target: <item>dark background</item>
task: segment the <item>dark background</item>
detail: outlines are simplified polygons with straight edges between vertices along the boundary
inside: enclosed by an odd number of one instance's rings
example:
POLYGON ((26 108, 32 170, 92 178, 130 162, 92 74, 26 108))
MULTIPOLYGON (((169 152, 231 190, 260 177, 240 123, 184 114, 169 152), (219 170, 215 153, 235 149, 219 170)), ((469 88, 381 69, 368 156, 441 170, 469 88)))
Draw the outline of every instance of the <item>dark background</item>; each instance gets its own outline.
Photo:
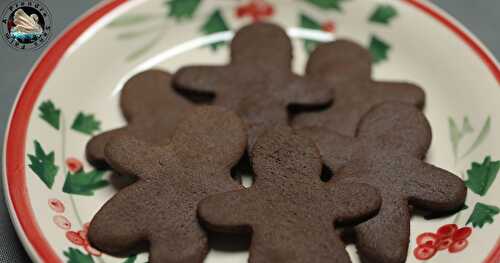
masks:
MULTIPOLYGON (((447 11, 461 22, 482 41, 493 53, 496 57, 500 59, 500 0, 435 0, 431 1, 447 11)), ((5 42, 1 40, 0 45, 0 138, 3 139, 11 108, 20 87, 25 77, 33 65, 48 45, 36 51, 17 51, 9 47, 5 42)), ((50 8, 53 18, 52 40, 56 38, 69 24, 90 8, 101 2, 97 0, 40 0, 50 8)), ((4 203, 3 192, 0 196, 0 263, 30 262, 18 240, 10 222, 9 216, 4 203)), ((0 10, 3 10, 10 0, 0 0, 0 10)), ((3 160, 3 150, 0 157, 3 160)))

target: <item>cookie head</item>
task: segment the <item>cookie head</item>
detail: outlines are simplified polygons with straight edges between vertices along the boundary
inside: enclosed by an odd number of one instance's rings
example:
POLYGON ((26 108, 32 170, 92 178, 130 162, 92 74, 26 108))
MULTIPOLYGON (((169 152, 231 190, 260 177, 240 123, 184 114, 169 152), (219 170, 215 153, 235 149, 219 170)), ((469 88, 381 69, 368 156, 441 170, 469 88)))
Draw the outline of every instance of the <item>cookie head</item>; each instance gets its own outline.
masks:
POLYGON ((282 28, 277 25, 269 23, 259 22, 242 27, 235 35, 231 44, 231 55, 232 63, 250 64, 274 68, 278 68, 286 70, 291 68, 292 52, 292 46, 286 32, 282 28))
POLYGON ((316 76, 337 83, 352 80, 369 80, 371 76, 372 57, 368 50, 357 44, 351 41, 341 39, 336 41, 320 44, 312 53, 308 61, 306 68, 306 74, 316 76))
POLYGON ((430 145, 432 137, 431 129, 430 125, 424 115, 416 108, 410 105, 402 103, 392 102, 377 105, 362 118, 358 127, 357 136, 363 140, 363 143, 370 144, 377 150, 384 150, 390 152, 397 152, 403 154, 408 154, 420 158, 424 157, 430 145))

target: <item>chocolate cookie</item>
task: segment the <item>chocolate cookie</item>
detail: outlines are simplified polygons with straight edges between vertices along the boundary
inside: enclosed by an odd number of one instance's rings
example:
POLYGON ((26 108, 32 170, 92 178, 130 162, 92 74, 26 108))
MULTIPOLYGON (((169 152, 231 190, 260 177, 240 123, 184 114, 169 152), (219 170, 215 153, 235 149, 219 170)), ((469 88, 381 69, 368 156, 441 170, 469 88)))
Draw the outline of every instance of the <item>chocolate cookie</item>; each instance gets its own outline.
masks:
POLYGON ((431 137, 430 127, 422 113, 411 105, 400 103, 385 103, 374 108, 361 119, 356 138, 339 135, 319 128, 301 131, 314 138, 319 146, 324 162, 336 173, 329 183, 333 185, 355 183, 365 183, 377 188, 382 196, 382 205, 378 214, 373 218, 355 227, 354 232, 357 247, 363 262, 399 263, 405 261, 409 244, 411 211, 409 207, 414 206, 424 211, 441 212, 449 212, 460 208, 465 201, 466 191, 463 181, 452 173, 426 163, 421 160, 430 145, 431 137))
POLYGON ((103 168, 107 166, 104 154, 104 150, 106 143, 115 137, 122 135, 129 135, 148 143, 155 145, 163 145, 168 143, 175 129, 177 124, 184 115, 183 113, 193 105, 190 102, 177 94, 170 88, 171 76, 169 73, 159 70, 148 70, 134 76, 126 82, 121 92, 120 105, 124 116, 128 123, 125 127, 120 128, 105 132, 93 137, 88 143, 86 149, 87 160, 95 166, 103 168))
POLYGON ((348 40, 338 40, 334 42, 320 44, 312 53, 308 61, 306 71, 308 77, 325 80, 331 84, 335 91, 335 101, 333 106, 325 111, 319 112, 307 112, 296 116, 292 123, 293 127, 300 128, 315 126, 329 129, 347 136, 354 136, 359 121, 373 106, 385 102, 404 102, 421 108, 425 100, 425 95, 422 89, 413 84, 398 82, 382 82, 371 80, 371 74, 372 60, 370 52, 364 48, 348 40))
POLYGON ((319 152, 312 141, 297 134, 288 127, 275 127, 262 134, 258 139, 253 149, 252 158, 255 175, 255 182, 250 188, 209 196, 198 204, 198 216, 211 230, 222 232, 252 232, 249 262, 257 263, 264 262, 309 262, 314 263, 333 262, 350 262, 345 246, 334 229, 337 222, 344 222, 368 217, 377 211, 381 203, 380 197, 375 189, 365 184, 350 183, 326 184, 320 180, 322 165, 319 152))
POLYGON ((104 205, 91 221, 88 236, 90 243, 101 251, 114 255, 125 255, 133 253, 149 244, 150 262, 154 263, 173 262, 202 262, 208 251, 206 234, 196 220, 196 208, 199 201, 210 195, 243 188, 230 177, 230 170, 237 162, 245 150, 247 140, 243 122, 233 113, 222 108, 205 106, 193 109, 177 127, 169 144, 162 146, 151 146, 130 136, 113 137, 107 144, 105 150, 106 159, 112 168, 121 174, 138 176, 139 181, 123 189, 104 205))
POLYGON ((182 91, 215 94, 213 104, 223 106, 233 110, 239 114, 248 125, 249 144, 253 145, 256 138, 266 128, 276 125, 284 125, 288 123, 288 105, 311 106, 326 105, 331 102, 333 90, 327 87, 328 83, 321 80, 313 80, 307 77, 301 77, 291 72, 292 50, 292 45, 285 31, 277 25, 266 23, 256 23, 244 27, 237 32, 231 43, 231 61, 228 65, 216 66, 189 66, 181 68, 174 76, 175 87, 182 91))

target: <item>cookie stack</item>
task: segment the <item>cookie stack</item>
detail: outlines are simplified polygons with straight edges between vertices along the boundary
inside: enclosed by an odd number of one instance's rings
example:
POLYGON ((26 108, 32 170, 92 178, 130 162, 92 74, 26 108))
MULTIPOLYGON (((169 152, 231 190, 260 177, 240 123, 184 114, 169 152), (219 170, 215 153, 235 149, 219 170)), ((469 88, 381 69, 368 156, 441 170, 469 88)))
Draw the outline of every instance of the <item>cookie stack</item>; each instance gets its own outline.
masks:
POLYGON ((345 248, 346 239, 355 243, 362 262, 405 263, 409 243, 411 214, 414 208, 440 214, 459 210, 465 201, 466 189, 463 182, 453 174, 423 161, 431 142, 431 127, 421 111, 425 97, 421 89, 413 84, 375 81, 371 79, 371 57, 368 51, 351 41, 343 40, 322 44, 311 54, 304 77, 291 72, 292 44, 285 31, 275 24, 257 23, 239 29, 231 43, 231 62, 221 66, 186 66, 177 71, 174 76, 159 70, 146 71, 131 78, 122 90, 120 105, 128 124, 124 127, 103 133, 91 139, 86 148, 89 161, 99 167, 109 167, 122 176, 136 176, 137 181, 122 189, 101 208, 91 222, 88 237, 92 245, 106 253, 123 256, 146 250, 150 253, 150 263, 203 262, 209 250, 207 232, 222 233, 249 233, 252 237, 249 262, 351 262, 345 248), (248 158, 254 175, 254 184, 247 188, 231 177, 231 171, 242 158, 248 158), (327 169, 334 175, 328 181, 320 177, 327 169), (340 224, 344 231, 335 231, 340 224))

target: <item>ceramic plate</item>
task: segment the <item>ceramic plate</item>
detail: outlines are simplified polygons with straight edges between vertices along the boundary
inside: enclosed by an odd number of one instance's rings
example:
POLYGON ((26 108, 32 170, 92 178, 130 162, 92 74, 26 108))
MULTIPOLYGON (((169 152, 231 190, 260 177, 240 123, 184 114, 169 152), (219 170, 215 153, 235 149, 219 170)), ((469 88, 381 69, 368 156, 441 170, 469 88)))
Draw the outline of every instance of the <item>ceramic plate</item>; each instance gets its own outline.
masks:
MULTIPOLYGON (((192 63, 224 63, 229 59, 227 42, 232 36, 231 31, 256 20, 271 20, 287 28, 294 42, 294 70, 302 73, 309 52, 318 42, 343 37, 354 39, 370 49, 374 58, 374 79, 405 80, 417 83, 425 89, 427 96, 425 112, 433 128, 433 141, 427 159, 430 163, 452 171, 466 180, 468 188, 467 208, 451 216, 429 220, 419 216, 413 217, 408 262, 422 262, 422 253, 413 254, 417 247, 416 240, 422 233, 433 232, 449 223, 468 228, 473 231, 466 241, 453 249, 440 250, 427 261, 432 262, 500 262, 500 178, 495 179, 500 166, 500 140, 495 136, 500 130, 500 114, 497 107, 500 96, 500 67, 493 57, 480 42, 448 15, 426 1, 338 0, 271 1, 185 0, 169 0, 133 1, 115 0, 101 4, 77 21, 48 48, 26 79, 12 112, 4 150, 4 187, 12 218, 19 235, 32 258, 39 262, 76 262, 80 263, 147 262, 147 255, 119 259, 103 254, 88 246, 83 230, 94 214, 116 191, 109 183, 109 174, 94 170, 84 159, 84 148, 91 135, 125 124, 117 104, 120 87, 132 74, 153 67, 174 71, 181 66, 192 63)), ((218 249, 211 252, 205 262, 247 262, 248 251, 218 249)), ((359 262, 354 245, 349 245, 348 250, 354 262, 359 262)))

